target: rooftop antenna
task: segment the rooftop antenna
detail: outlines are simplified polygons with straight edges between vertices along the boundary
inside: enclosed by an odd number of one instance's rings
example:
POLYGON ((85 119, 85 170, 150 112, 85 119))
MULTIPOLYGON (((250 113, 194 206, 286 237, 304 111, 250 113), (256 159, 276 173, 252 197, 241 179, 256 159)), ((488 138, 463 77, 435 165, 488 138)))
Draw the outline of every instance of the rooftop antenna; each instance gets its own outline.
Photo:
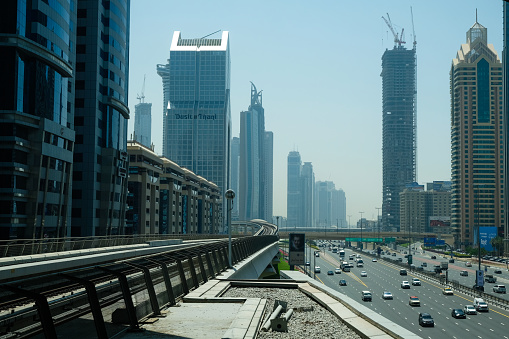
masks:
POLYGON ((222 30, 218 30, 205 36, 199 39, 203 39, 207 37, 216 33, 220 32, 222 30))
POLYGON ((140 100, 140 103, 144 103, 144 97, 145 99, 144 93, 145 87, 146 73, 144 76, 143 87, 142 85, 141 95, 139 94, 137 95, 137 99, 140 100))

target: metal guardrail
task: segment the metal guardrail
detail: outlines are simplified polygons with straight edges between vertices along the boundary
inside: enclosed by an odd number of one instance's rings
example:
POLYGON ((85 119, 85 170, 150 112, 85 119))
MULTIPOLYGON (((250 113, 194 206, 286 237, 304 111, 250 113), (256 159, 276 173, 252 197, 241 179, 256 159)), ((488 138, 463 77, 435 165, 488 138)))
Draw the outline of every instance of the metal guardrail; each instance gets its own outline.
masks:
MULTIPOLYGON (((118 322, 127 324, 131 330, 138 330, 141 318, 151 315, 160 315, 163 308, 173 305, 183 296, 228 268, 228 240, 219 241, 144 257, 77 270, 65 271, 10 283, 0 284, 0 310, 5 310, 0 317, 0 336, 24 338, 43 333, 46 338, 57 338, 56 327, 92 312, 97 337, 101 339, 108 337, 103 314, 109 306, 116 305, 111 317, 118 322), (116 306, 120 302, 124 307, 116 306)), ((277 234, 237 238, 232 241, 232 263, 235 264, 267 246, 279 240, 277 234)))

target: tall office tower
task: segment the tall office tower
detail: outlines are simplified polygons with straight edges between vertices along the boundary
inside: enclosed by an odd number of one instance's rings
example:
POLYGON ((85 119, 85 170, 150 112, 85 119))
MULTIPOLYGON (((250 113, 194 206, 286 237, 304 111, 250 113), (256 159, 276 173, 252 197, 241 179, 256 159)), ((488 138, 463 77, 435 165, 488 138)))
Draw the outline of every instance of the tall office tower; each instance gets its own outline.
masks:
MULTIPOLYGON (((240 148, 240 138, 233 136, 231 144, 231 186, 230 186, 233 191, 236 192, 238 198, 239 188, 239 170, 240 148)), ((232 206, 232 220, 239 220, 239 203, 236 203, 240 200, 236 198, 236 202, 232 206)))
POLYGON ((265 179, 266 185, 265 196, 265 208, 264 206, 265 215, 263 219, 269 222, 273 222, 273 144, 274 136, 272 131, 265 131, 264 140, 264 149, 265 179))
POLYGON ((127 149, 129 109, 127 104, 129 47, 129 30, 130 0, 111 0, 109 1, 77 1, 77 12, 76 70, 75 119, 76 142, 74 150, 74 164, 72 194, 73 198, 71 235, 76 236, 91 236, 123 234, 125 223, 127 188, 127 168, 128 164, 127 149))
POLYGON ((314 224, 314 210, 313 206, 314 204, 315 182, 315 178, 313 170, 312 162, 304 162, 301 169, 301 181, 302 203, 302 219, 301 225, 305 227, 312 227, 314 224))
POLYGON ((135 140, 145 146, 149 148, 151 147, 151 111, 152 103, 139 102, 135 107, 135 123, 134 128, 135 140))
MULTIPOLYGON (((503 0, 503 54, 502 58, 503 66, 503 112, 506 129, 505 127, 503 132, 504 140, 504 167, 505 169, 509 168, 509 130, 508 126, 509 118, 509 68, 508 64, 509 60, 509 2, 503 0)), ((509 254, 509 191, 504 189, 504 252, 509 254)))
POLYGON ((316 198, 315 199, 316 213, 315 217, 316 219, 316 223, 318 227, 328 227, 336 223, 336 220, 333 220, 332 215, 332 192, 335 188, 334 182, 329 181, 317 181, 316 183, 315 194, 316 198))
POLYGON ((451 149, 452 181, 452 204, 451 225, 457 246, 477 246, 478 227, 483 227, 482 231, 488 238, 495 234, 502 235, 504 228, 503 190, 504 184, 502 168, 504 159, 502 136, 504 130, 502 102, 502 64, 492 44, 488 44, 487 29, 477 22, 466 33, 466 43, 461 45, 456 57, 453 59, 450 73, 451 101, 451 149))
POLYGON ((384 230, 399 230, 400 212, 399 193, 403 191, 405 185, 415 181, 416 165, 416 54, 415 43, 413 49, 408 50, 400 43, 391 50, 386 50, 382 57, 382 79, 383 93, 382 97, 383 103, 382 113, 383 127, 383 185, 382 222, 384 230))
POLYGON ((264 109, 262 103, 262 93, 257 91, 255 85, 251 82, 251 102, 248 111, 241 112, 240 121, 240 151, 239 174, 239 197, 240 213, 239 217, 241 220, 262 219, 272 223, 272 178, 268 178, 272 176, 272 162, 273 144, 272 133, 267 134, 265 127, 264 109))
MULTIPOLYGON (((179 31, 174 32, 170 49, 169 100, 167 113, 164 117, 163 144, 163 155, 171 160, 214 183, 219 187, 224 202, 224 194, 229 187, 230 181, 229 169, 230 165, 231 120, 230 107, 230 57, 228 32, 223 32, 220 39, 199 38, 195 39, 182 39, 179 31)), ((226 209, 225 202, 222 211, 226 209)))
POLYGON ((72 29, 76 21, 76 11, 67 0, 46 1, 42 0, 3 2, 0 17, 0 72, 2 87, 0 94, 0 133, 2 140, 0 147, 1 158, 0 173, 0 239, 29 239, 70 235, 71 179, 75 135, 73 130, 74 118, 74 83, 72 77, 75 71, 75 36, 72 29))
POLYGON ((287 227, 302 227, 303 214, 304 212, 302 206, 303 206, 301 178, 301 167, 302 167, 300 154, 296 151, 290 151, 287 160, 287 227))

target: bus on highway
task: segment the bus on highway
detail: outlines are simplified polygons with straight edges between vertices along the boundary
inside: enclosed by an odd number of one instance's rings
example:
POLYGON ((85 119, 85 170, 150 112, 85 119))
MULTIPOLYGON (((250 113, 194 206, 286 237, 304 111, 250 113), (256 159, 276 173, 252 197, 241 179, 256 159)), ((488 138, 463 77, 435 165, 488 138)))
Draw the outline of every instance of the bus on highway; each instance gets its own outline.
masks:
POLYGON ((341 249, 340 251, 339 249, 339 256, 342 258, 346 257, 345 256, 345 250, 341 249))

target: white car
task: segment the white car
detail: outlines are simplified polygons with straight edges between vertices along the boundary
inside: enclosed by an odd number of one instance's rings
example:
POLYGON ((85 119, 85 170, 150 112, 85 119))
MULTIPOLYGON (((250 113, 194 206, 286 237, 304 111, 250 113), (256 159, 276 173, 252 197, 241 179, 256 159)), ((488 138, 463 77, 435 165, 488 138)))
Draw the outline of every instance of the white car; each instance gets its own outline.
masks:
POLYGON ((393 296, 391 292, 387 292, 387 291, 383 293, 383 299, 386 300, 392 300, 393 298, 393 296))
POLYGON ((320 273, 321 272, 321 268, 319 266, 315 266, 314 272, 316 273, 320 273))
POLYGON ((341 269, 340 268, 336 268, 335 271, 336 274, 341 274, 341 269))
POLYGON ((413 278, 412 281, 412 285, 415 286, 421 286, 421 281, 417 278, 413 278))
POLYGON ((464 313, 468 315, 476 315, 477 313, 477 312, 474 306, 472 305, 467 305, 465 306, 464 307, 464 313))
POLYGON ((372 262, 377 262, 377 260, 378 259, 374 258, 373 257, 372 262))
POLYGON ((361 273, 361 277, 367 277, 367 272, 366 271, 362 271, 361 273))
POLYGON ((410 285, 408 281, 402 281, 401 286, 402 289, 410 289, 410 285))

